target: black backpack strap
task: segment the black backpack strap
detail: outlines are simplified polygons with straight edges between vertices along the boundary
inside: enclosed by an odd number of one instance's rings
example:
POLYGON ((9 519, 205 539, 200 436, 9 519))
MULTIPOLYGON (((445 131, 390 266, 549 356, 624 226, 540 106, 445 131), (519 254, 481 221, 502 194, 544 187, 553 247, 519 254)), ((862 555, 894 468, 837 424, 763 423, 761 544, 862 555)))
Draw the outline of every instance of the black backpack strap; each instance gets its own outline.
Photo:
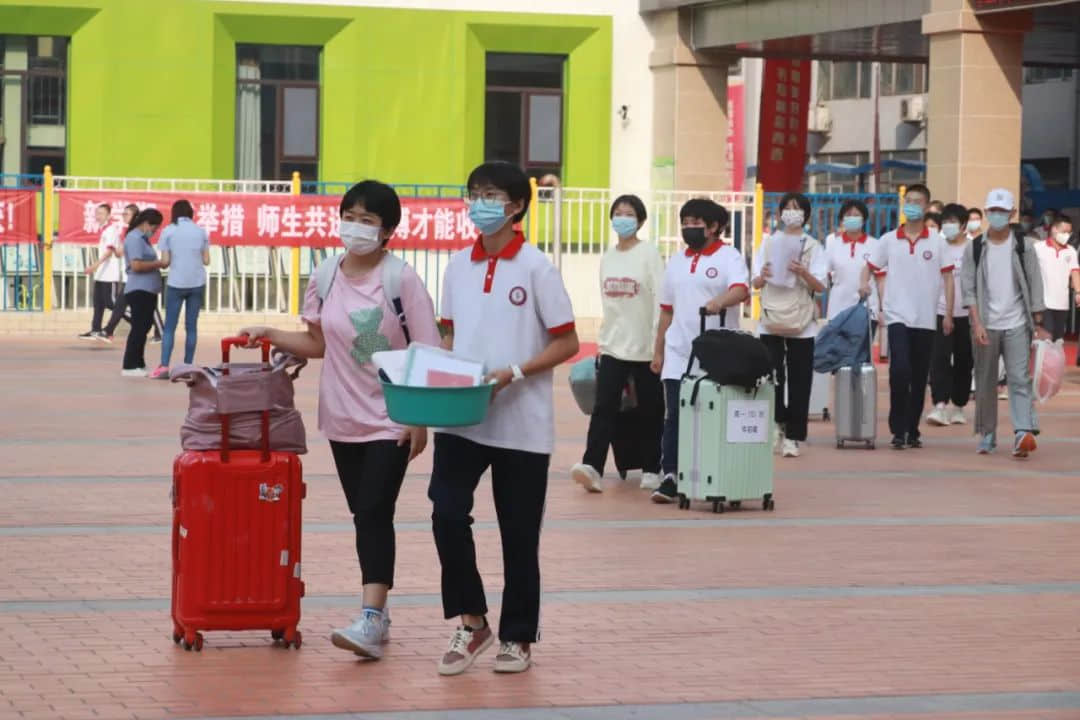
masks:
POLYGON ((707 379, 703 374, 702 376, 696 379, 694 383, 691 395, 690 402, 690 406, 693 407, 696 403, 698 396, 701 383, 707 379))
POLYGON ((972 240, 973 245, 972 248, 974 264, 977 269, 981 259, 984 241, 982 233, 972 240))

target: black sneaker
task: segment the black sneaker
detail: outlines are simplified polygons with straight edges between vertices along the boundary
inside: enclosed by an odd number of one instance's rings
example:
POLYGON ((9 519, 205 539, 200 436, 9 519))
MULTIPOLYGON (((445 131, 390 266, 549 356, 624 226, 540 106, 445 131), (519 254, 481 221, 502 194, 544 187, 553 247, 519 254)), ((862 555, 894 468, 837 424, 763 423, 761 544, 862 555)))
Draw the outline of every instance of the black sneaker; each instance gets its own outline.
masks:
POLYGON ((903 450, 907 448, 907 444, 905 439, 901 436, 893 436, 891 443, 891 448, 895 450, 903 450))
POLYGON ((651 498, 654 503, 663 504, 668 504, 676 502, 677 498, 677 486, 673 475, 666 475, 658 488, 652 493, 651 498))
POLYGON ((77 336, 79 339, 88 340, 97 340, 97 334, 93 331, 88 331, 83 333, 82 333, 77 336))
POLYGON ((906 444, 907 447, 913 449, 921 449, 923 445, 920 438, 916 436, 909 435, 906 444))

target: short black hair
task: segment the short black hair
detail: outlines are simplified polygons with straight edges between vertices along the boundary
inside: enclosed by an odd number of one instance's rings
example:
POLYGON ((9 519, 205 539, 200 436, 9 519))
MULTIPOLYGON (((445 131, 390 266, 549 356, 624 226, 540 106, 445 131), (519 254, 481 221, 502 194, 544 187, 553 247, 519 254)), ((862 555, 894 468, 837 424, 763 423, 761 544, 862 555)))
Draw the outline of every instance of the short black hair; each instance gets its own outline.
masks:
POLYGON ((180 199, 173 203, 171 210, 171 223, 176 224, 180 218, 193 219, 194 213, 192 205, 185 199, 180 199))
POLYGON ((864 221, 869 219, 869 212, 865 203, 857 199, 848 199, 841 206, 838 216, 838 223, 842 223, 844 218, 852 208, 857 209, 863 217, 864 221))
POLYGON ((340 205, 339 212, 342 216, 357 205, 362 204, 365 210, 379 217, 383 230, 394 231, 401 221, 401 202, 396 192, 391 186, 378 181, 369 179, 358 183, 351 187, 343 196, 340 205))
POLYGON ((632 208, 639 223, 644 223, 647 218, 647 214, 645 206, 643 202, 638 196, 631 194, 625 194, 616 198, 612 203, 609 214, 609 219, 613 219, 615 210, 618 206, 624 204, 632 208))
POLYGON ((690 218, 697 218, 703 220, 708 227, 719 223, 718 231, 722 233, 727 227, 730 219, 730 212, 721 205, 712 200, 705 198, 692 198, 683 204, 679 212, 680 221, 690 218))
POLYGON ((926 198, 928 203, 931 202, 931 193, 929 188, 925 184, 919 183, 914 183, 914 184, 907 186, 905 190, 905 198, 908 193, 915 192, 923 194, 926 198))
POLYGON ((514 223, 520 222, 526 214, 529 208, 532 192, 528 175, 517 165, 509 162, 501 161, 491 161, 480 165, 470 173, 466 185, 469 191, 489 185, 507 193, 511 202, 524 201, 523 209, 512 218, 514 223))
MULTIPOLYGON (((1020 212, 1019 217, 1023 218, 1024 217, 1028 217, 1034 219, 1036 214, 1031 210, 1024 210, 1020 212)), ((1044 211, 1044 215, 1046 214, 1044 211)))
POLYGON ((935 211, 939 213, 944 209, 945 204, 943 201, 934 199, 929 202, 928 205, 930 207, 936 207, 940 206, 940 210, 935 211))
POLYGON ((798 207, 803 211, 805 222, 810 220, 812 210, 810 201, 808 197, 801 193, 789 192, 782 197, 778 205, 778 214, 781 214, 788 204, 793 200, 797 203, 798 207))
POLYGON ((1073 224, 1072 220, 1069 216, 1059 212, 1051 224, 1051 227, 1064 223, 1073 224))
POLYGON ((972 214, 976 214, 981 220, 984 216, 982 209, 978 207, 972 207, 968 209, 968 218, 972 214))
POLYGON ((937 224, 938 227, 940 227, 942 223, 942 214, 935 212, 927 212, 924 216, 924 221, 932 221, 937 224))
POLYGON ((97 206, 97 209, 104 209, 109 213, 111 214, 111 209, 112 211, 111 205, 107 203, 102 203, 97 206))
POLYGON ((963 206, 957 203, 950 203, 945 205, 941 213, 942 221, 950 220, 957 220, 962 224, 967 222, 969 217, 968 210, 963 206))

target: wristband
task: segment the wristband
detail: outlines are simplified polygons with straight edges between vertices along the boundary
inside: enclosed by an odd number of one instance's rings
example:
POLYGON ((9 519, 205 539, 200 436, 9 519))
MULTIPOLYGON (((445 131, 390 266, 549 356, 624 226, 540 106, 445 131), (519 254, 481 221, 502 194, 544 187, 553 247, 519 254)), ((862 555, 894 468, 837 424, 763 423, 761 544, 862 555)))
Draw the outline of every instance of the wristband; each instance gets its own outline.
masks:
POLYGON ((510 369, 512 373, 512 378, 511 382, 517 382, 524 379, 525 376, 519 365, 511 365, 510 369))

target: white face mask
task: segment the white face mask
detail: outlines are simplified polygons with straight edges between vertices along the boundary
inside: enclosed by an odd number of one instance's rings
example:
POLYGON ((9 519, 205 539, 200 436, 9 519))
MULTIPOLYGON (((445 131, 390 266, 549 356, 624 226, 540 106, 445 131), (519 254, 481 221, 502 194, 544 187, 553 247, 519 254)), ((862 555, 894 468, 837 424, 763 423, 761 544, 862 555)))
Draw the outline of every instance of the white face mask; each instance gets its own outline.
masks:
POLYGON ((340 233, 343 244, 348 251, 360 255, 370 254, 382 247, 382 240, 379 226, 343 220, 340 224, 340 233))
POLYGON ((1059 245, 1066 245, 1069 241, 1072 233, 1066 232, 1059 232, 1054 235, 1056 240, 1059 245))
POLYGON ((980 231, 982 227, 982 221, 977 219, 971 219, 967 225, 967 229, 969 233, 976 233, 980 231))
POLYGON ((802 210, 794 209, 784 209, 781 214, 781 221, 786 228, 793 228, 800 227, 804 224, 805 216, 802 210))

